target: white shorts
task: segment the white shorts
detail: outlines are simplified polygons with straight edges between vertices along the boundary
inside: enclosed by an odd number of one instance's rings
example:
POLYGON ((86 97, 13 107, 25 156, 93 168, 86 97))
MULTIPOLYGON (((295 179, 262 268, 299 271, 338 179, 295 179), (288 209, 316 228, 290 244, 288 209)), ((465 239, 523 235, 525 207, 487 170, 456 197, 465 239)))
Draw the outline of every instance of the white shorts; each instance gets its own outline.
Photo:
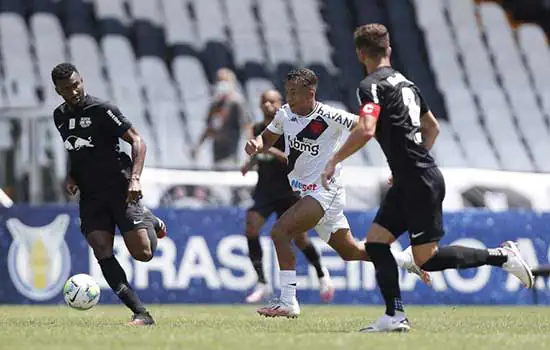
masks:
POLYGON ((324 187, 320 186, 320 188, 315 191, 309 191, 301 193, 303 197, 310 196, 320 203, 325 212, 324 215, 314 228, 318 234, 325 242, 329 241, 331 234, 340 229, 350 229, 349 224, 344 214, 344 209, 346 200, 344 187, 333 184, 328 192, 324 187))

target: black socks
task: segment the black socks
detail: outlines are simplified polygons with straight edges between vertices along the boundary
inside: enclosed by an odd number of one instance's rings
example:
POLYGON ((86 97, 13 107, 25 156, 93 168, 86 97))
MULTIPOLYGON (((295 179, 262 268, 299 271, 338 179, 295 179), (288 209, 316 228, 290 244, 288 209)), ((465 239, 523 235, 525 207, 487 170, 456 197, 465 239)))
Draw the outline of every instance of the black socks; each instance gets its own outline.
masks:
POLYGON ((375 267, 376 273, 376 279, 386 304, 386 314, 390 316, 394 316, 396 311, 404 312, 403 303, 402 305, 398 276, 398 267, 388 244, 376 243, 365 243, 366 251, 375 267))
POLYGON ((111 288, 123 303, 135 313, 142 313, 146 311, 146 309, 137 295, 130 286, 127 280, 127 276, 117 260, 114 256, 99 260, 98 260, 98 261, 104 276, 107 282, 111 288))
POLYGON ((507 260, 507 256, 502 254, 499 249, 479 249, 461 246, 447 246, 439 248, 436 254, 421 267, 426 271, 441 271, 447 269, 462 269, 488 265, 501 267, 507 260))
MULTIPOLYGON (((259 237, 247 237, 247 240, 249 252, 249 256, 253 266, 258 276, 258 282, 266 284, 266 279, 264 274, 262 258, 263 258, 263 253, 259 237)), ((317 251, 311 242, 309 245, 305 247, 302 251, 305 256, 309 262, 315 268, 318 278, 322 278, 325 275, 320 262, 320 257, 317 251)))
POLYGON ((265 276, 264 274, 262 258, 263 258, 263 253, 259 238, 260 237, 248 237, 247 240, 249 252, 249 256, 258 277, 258 282, 265 284, 266 282, 265 276))
POLYGON ((320 257, 317 251, 311 242, 302 250, 302 251, 305 256, 311 265, 315 268, 318 278, 320 278, 324 277, 324 273, 320 262, 320 257))

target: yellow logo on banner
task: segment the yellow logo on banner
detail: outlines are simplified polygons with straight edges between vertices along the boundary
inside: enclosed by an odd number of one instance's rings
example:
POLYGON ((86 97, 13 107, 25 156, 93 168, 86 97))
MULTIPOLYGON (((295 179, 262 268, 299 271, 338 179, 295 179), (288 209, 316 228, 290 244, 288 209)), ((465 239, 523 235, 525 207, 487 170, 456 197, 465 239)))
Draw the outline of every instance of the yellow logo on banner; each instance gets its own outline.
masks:
POLYGON ((60 214, 50 224, 40 227, 29 227, 16 218, 7 219, 6 225, 13 239, 8 254, 8 270, 12 281, 17 290, 23 295, 33 300, 40 301, 51 299, 59 293, 70 272, 70 253, 64 238, 70 222, 70 217, 66 214, 60 214))

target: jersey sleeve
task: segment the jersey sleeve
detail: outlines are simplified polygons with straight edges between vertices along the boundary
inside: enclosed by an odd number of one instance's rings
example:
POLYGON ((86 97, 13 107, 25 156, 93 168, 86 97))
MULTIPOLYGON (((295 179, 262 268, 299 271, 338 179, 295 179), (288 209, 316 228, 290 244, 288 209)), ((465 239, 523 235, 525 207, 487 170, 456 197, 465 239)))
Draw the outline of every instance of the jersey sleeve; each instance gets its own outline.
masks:
POLYGON ((104 126, 108 133, 114 136, 120 137, 128 130, 132 127, 132 125, 129 120, 125 117, 117 107, 113 105, 106 104, 104 107, 105 111, 104 126))
POLYGON ((58 133, 62 136, 61 132, 61 128, 62 124, 60 120, 61 118, 61 113, 58 107, 53 112, 53 118, 55 126, 58 131, 58 133))
POLYGON ((360 86, 357 91, 357 95, 360 107, 359 112, 359 117, 364 117, 368 116, 372 117, 376 119, 380 116, 381 111, 381 107, 379 98, 378 93, 379 88, 377 84, 373 82, 374 83, 363 82, 360 86))
POLYGON ((276 112, 275 116, 271 122, 267 127, 268 130, 276 134, 281 135, 284 133, 284 113, 282 109, 280 109, 276 112))
POLYGON ((331 113, 331 118, 327 119, 331 123, 337 127, 337 128, 342 130, 351 131, 356 124, 359 119, 359 116, 348 112, 342 109, 336 108, 333 107, 331 113))
POLYGON ((415 91, 417 95, 419 100, 420 110, 420 114, 421 116, 430 111, 429 105, 427 103, 423 97, 421 93, 419 88, 415 86, 415 91))

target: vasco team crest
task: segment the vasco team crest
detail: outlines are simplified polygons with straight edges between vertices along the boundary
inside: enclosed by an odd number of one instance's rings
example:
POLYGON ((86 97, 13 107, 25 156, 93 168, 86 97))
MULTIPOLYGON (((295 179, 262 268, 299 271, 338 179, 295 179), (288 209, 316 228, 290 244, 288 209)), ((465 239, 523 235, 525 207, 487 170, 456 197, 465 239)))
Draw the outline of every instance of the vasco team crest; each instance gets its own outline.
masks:
POLYGON ((69 250, 64 238, 70 222, 70 216, 66 214, 60 214, 50 224, 40 227, 30 227, 22 223, 19 219, 11 218, 7 220, 6 226, 13 239, 8 252, 8 271, 16 289, 23 295, 35 301, 41 301, 50 299, 57 295, 61 290, 65 281, 69 277, 71 263, 69 250))

